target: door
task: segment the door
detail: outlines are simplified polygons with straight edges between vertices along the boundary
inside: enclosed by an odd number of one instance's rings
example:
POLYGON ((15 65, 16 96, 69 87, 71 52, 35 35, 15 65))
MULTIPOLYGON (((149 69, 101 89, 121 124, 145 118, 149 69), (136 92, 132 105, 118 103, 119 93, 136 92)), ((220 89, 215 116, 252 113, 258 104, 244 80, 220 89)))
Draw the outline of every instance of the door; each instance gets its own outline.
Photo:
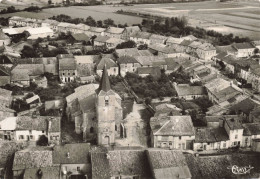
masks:
POLYGON ((193 144, 192 140, 187 140, 186 143, 186 149, 188 150, 192 150, 193 148, 193 144))
POLYGON ((104 144, 105 145, 109 145, 110 141, 110 140, 109 136, 105 136, 104 141, 103 145, 104 144))

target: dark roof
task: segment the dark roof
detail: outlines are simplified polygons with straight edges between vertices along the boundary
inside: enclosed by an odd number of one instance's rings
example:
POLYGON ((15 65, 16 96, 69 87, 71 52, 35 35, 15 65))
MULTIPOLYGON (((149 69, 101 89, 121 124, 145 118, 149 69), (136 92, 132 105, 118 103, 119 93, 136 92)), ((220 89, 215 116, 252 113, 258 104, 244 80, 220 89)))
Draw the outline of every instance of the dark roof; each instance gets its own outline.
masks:
POLYGON ((129 176, 134 175, 138 175, 143 179, 148 179, 152 178, 148 161, 146 154, 143 150, 117 150, 113 151, 110 151, 106 153, 104 152, 92 152, 91 154, 92 170, 92 178, 95 179, 106 179, 112 177, 110 176, 124 175, 129 176))
POLYGON ((21 145, 16 143, 17 142, 5 141, 1 141, 0 144, 0 168, 5 168, 7 164, 8 160, 10 160, 13 154, 20 149, 21 149, 21 145))
POLYGON ((191 174, 186 162, 186 160, 184 156, 181 151, 160 150, 159 150, 148 150, 147 152, 148 154, 150 165, 153 171, 155 179, 165 179, 184 178, 191 178, 191 174))
POLYGON ((217 128, 197 128, 195 134, 195 143, 199 143, 216 142, 225 141, 229 140, 228 134, 227 133, 223 127, 219 127, 217 128))
POLYGON ((84 33, 79 33, 75 34, 72 34, 72 37, 77 41, 85 41, 86 42, 90 40, 89 36, 88 36, 84 33))
POLYGON ((232 119, 226 119, 225 122, 231 130, 242 129, 243 129, 241 122, 240 123, 239 119, 235 118, 230 118, 232 119))
POLYGON ((99 90, 99 91, 103 90, 101 91, 108 92, 110 90, 111 90, 110 82, 109 79, 106 65, 105 64, 103 71, 100 83, 99 90))
POLYGON ((185 46, 187 46, 191 44, 193 42, 188 40, 183 40, 180 44, 180 45, 185 46))
POLYGON ((245 43, 237 43, 233 44, 233 47, 237 49, 242 49, 255 48, 252 44, 248 42, 243 42, 245 43))
POLYGON ((0 65, 0 76, 10 76, 11 70, 10 68, 0 65))
POLYGON ((247 124, 243 124, 244 132, 243 130, 243 135, 249 136, 254 135, 260 135, 260 124, 258 123, 245 123, 247 124))
POLYGON ((52 158, 53 160, 53 164, 89 164, 90 162, 89 158, 90 156, 90 144, 88 143, 75 143, 73 144, 68 144, 57 146, 54 147, 52 158))
POLYGON ((42 173, 41 179, 56 179, 60 178, 60 166, 53 166, 49 167, 41 167, 26 169, 24 173, 23 178, 28 179, 34 179, 39 177, 39 176, 38 172, 41 171, 42 173))
POLYGON ((70 57, 66 58, 63 58, 59 59, 59 70, 76 70, 76 62, 73 56, 72 58, 70 57))
POLYGON ((137 69, 137 73, 140 74, 146 74, 144 75, 149 74, 153 76, 160 77, 161 73, 161 71, 160 67, 138 67, 137 69))
POLYGON ((139 63, 134 57, 128 56, 120 56, 122 57, 118 58, 118 63, 121 64, 135 63, 139 63))
POLYGON ((241 111, 246 114, 249 115, 249 114, 256 106, 260 106, 260 105, 253 101, 249 98, 246 99, 234 105, 229 109, 232 111, 241 111))

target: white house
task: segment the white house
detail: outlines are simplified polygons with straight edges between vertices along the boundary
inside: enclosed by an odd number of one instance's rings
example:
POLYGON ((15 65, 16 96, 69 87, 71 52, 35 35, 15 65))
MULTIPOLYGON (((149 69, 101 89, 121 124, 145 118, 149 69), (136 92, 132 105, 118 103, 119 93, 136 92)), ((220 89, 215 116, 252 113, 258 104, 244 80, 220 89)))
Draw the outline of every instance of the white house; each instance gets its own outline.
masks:
POLYGON ((226 119, 224 122, 224 127, 229 137, 230 143, 230 147, 234 147, 243 145, 242 144, 243 138, 243 133, 244 129, 241 123, 238 118, 232 118, 230 119, 226 119))
POLYGON ((253 55, 254 53, 255 48, 252 44, 248 42, 243 42, 245 43, 236 43, 231 46, 237 51, 236 53, 236 57, 249 57, 253 55))
POLYGON ((260 124, 258 123, 245 123, 247 124, 243 124, 243 128, 244 128, 243 134, 242 147, 251 147, 254 139, 260 139, 260 124))

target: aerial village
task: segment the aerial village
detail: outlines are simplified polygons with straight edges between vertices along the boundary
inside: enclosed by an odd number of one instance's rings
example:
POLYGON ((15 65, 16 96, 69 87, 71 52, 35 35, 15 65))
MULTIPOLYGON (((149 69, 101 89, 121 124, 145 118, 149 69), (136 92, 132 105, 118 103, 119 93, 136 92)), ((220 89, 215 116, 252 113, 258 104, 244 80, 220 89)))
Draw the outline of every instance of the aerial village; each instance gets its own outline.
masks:
POLYGON ((224 46, 213 45, 210 41, 190 35, 177 38, 155 34, 144 31, 138 26, 100 28, 83 24, 75 24, 48 19, 42 20, 14 16, 9 19, 9 26, 1 27, 0 38, 0 178, 29 179, 142 179, 235 178, 239 177, 260 178, 260 71, 260 41, 242 42, 224 46), (246 167, 246 172, 238 174, 231 167, 246 167))

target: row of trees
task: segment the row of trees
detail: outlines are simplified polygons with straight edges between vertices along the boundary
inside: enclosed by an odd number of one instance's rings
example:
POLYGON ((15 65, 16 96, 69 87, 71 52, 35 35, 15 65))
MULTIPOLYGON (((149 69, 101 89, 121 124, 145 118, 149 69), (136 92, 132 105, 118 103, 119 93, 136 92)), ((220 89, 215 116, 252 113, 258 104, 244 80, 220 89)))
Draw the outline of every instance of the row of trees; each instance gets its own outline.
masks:
POLYGON ((96 21, 93 17, 89 16, 86 19, 82 18, 71 18, 70 16, 62 14, 49 18, 60 22, 65 22, 69 23, 76 24, 82 23, 90 26, 97 27, 107 28, 108 26, 121 27, 127 27, 127 24, 121 25, 123 24, 120 24, 116 25, 114 21, 115 20, 113 20, 109 18, 104 20, 105 21, 100 20, 96 21))
POLYGON ((0 12, 0 14, 4 14, 13 13, 21 11, 34 12, 38 12, 42 10, 43 9, 37 6, 32 6, 25 8, 21 10, 19 9, 17 9, 13 6, 9 6, 11 7, 8 7, 4 9, 3 8, 0 12))

